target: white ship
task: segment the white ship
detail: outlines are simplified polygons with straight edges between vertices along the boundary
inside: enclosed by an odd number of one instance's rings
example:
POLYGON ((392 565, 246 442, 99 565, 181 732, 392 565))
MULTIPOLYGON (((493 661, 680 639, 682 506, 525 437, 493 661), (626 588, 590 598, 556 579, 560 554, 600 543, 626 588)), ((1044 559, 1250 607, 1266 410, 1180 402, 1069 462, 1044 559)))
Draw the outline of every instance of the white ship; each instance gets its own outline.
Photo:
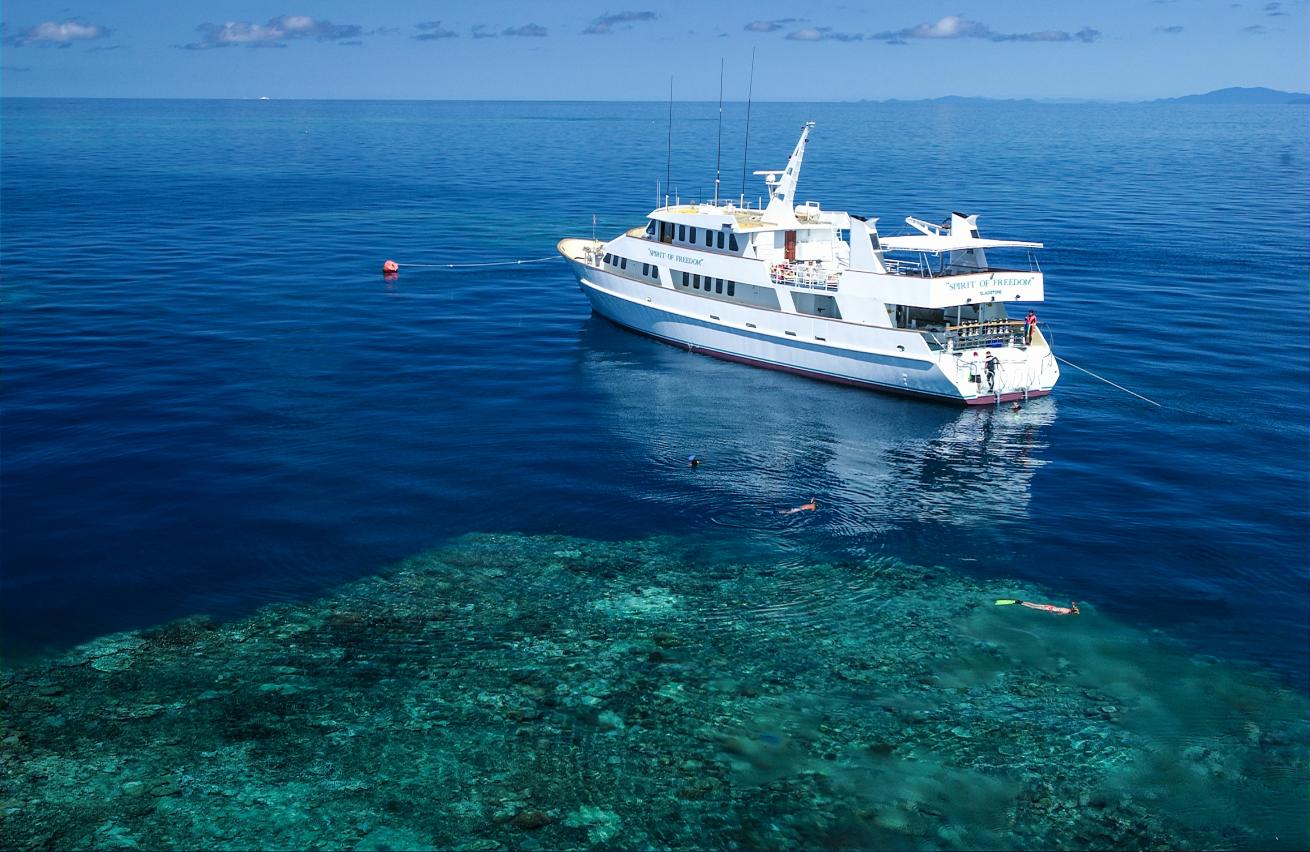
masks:
POLYGON ((942 226, 907 217, 913 235, 879 238, 875 220, 823 209, 812 200, 796 206, 795 191, 812 122, 806 124, 784 170, 762 172, 769 190, 767 204, 752 209, 748 203, 667 203, 649 214, 648 222, 606 242, 576 238, 561 239, 557 249, 569 262, 595 311, 616 324, 698 353, 843 384, 970 404, 991 404, 1049 394, 1060 374, 1056 360, 1037 323, 1009 317, 1007 303, 1041 302, 1045 279, 1031 251, 1042 243, 980 238, 974 217, 954 212, 942 226), (1023 251, 1026 262, 1002 267, 988 262, 988 250, 1023 251))

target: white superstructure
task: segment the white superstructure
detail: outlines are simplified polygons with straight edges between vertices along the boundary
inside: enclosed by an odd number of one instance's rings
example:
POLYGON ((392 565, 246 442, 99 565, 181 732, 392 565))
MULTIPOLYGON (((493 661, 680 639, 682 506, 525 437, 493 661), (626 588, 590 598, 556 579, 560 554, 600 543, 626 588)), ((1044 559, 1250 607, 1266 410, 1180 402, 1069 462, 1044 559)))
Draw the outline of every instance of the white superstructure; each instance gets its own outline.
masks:
POLYGON ((764 172, 770 198, 763 209, 716 203, 668 204, 649 213, 648 222, 606 242, 568 237, 558 243, 596 312, 622 326, 704 354, 846 384, 973 404, 986 404, 1048 394, 1059 377, 1058 365, 1041 330, 1007 314, 1006 302, 1042 302, 1044 277, 1030 251, 1041 243, 980 239, 975 217, 954 213, 942 226, 907 217, 914 235, 879 238, 875 220, 823 209, 813 201, 795 205, 795 190, 812 122, 805 125, 785 170, 764 172), (1027 263, 1000 267, 989 263, 987 250, 1025 250, 1027 263))

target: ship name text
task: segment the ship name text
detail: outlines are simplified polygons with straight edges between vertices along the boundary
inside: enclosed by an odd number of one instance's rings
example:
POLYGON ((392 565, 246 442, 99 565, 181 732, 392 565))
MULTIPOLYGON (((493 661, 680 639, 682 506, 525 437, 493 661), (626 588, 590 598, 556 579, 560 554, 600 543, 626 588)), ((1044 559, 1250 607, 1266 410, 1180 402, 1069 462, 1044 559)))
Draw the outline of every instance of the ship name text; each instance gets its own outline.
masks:
POLYGON ((704 258, 697 258, 675 254, 667 251, 652 249, 648 248, 649 254, 653 257, 669 261, 675 261, 698 266, 703 262, 704 258))
POLYGON ((1028 287, 1034 284, 1035 276, 1009 277, 1001 277, 991 276, 986 278, 975 278, 966 280, 949 282, 949 289, 954 291, 965 290, 971 290, 981 287, 995 287, 1000 289, 984 291, 979 295, 989 295, 998 294, 1005 288, 1028 287))

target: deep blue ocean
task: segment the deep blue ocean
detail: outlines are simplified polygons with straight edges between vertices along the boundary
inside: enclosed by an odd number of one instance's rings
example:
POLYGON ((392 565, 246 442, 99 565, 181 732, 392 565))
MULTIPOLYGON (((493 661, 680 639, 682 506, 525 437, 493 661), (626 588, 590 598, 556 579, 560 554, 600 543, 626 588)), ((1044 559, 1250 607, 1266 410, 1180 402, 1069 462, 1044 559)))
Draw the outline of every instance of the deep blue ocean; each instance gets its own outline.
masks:
MULTIPOLYGON (((905 593, 814 564, 940 566, 978 586, 983 604, 1030 583, 1059 603, 1083 601, 1088 631, 1102 618, 1304 691, 1310 622, 1310 303, 1310 115, 1303 106, 755 103, 743 168, 744 104, 727 104, 722 125, 722 196, 764 194, 748 171, 782 167, 804 120, 815 122, 797 198, 877 218, 882 235, 905 233, 904 218, 977 212, 984 236, 1042 241, 1047 301, 1035 307, 1056 354, 1159 403, 1154 406, 1068 366, 1053 395, 1022 407, 963 409, 824 384, 697 356, 627 333, 594 316, 562 261, 452 269, 440 266, 549 258, 561 236, 612 236, 642 221, 664 187, 687 199, 712 195, 719 128, 717 104, 675 103, 670 154, 666 103, 2 100, 0 168, 0 646, 8 663, 33 663, 99 636, 205 613, 224 623, 319 597, 472 533, 557 534, 618 544, 657 537, 717 565, 770 564, 750 585, 754 624, 825 647, 873 628, 905 593), (386 258, 403 265, 395 281, 379 274, 386 258), (815 513, 778 513, 814 498, 815 513)), ((600 574, 621 586, 627 569, 643 613, 697 586, 694 560, 657 576, 647 549, 600 574)), ((561 809, 514 816, 572 832, 550 842, 607 843, 620 812, 561 809)), ((1153 724, 1210 779, 1227 770, 1182 719, 1153 724)), ((1196 834, 1205 844, 1299 843, 1286 809, 1232 841, 1196 834)), ((1058 837, 941 834, 937 845, 1056 844, 1058 837)), ((829 835, 744 834, 738 845, 843 845, 829 835)), ((1236 711, 1253 749, 1291 748, 1269 732, 1299 710, 1256 725, 1236 711)), ((777 734, 723 744, 762 772, 777 734)), ((110 835, 35 835, 24 844, 105 845, 110 835)), ((42 686, 32 699, 39 720, 54 696, 79 696, 72 686, 42 686)), ((1031 643, 1061 642, 1063 622, 1032 623, 1031 643)), ((721 846, 729 836, 685 816, 684 830, 721 846)), ((657 638, 648 667, 670 660, 679 640, 657 638)), ((727 620, 743 600, 695 598, 727 620)), ((1167 841, 1087 834, 1074 845, 1167 841)), ((809 686, 818 704, 841 693, 836 681, 809 686)), ((1071 644, 1045 663, 1066 668, 1079 651, 1071 644)), ((490 610, 517 604, 486 584, 490 610)), ((953 673, 962 695, 984 675, 953 673)), ((531 572, 538 544, 514 556, 531 572)), ((943 722, 956 738, 981 729, 943 722)), ((850 844, 893 842, 856 832, 850 844)), ((1214 810, 1198 792, 1192 810, 1214 810)))
MULTIPOLYGON (((622 332, 593 316, 561 262, 474 270, 407 269, 392 283, 377 274, 384 258, 412 265, 545 258, 564 235, 610 235, 642 221, 667 173, 682 198, 712 194, 718 126, 715 104, 675 104, 671 166, 666 147, 667 105, 610 103, 427 103, 3 100, 3 642, 17 654, 201 611, 228 618, 268 602, 305 597, 468 531, 557 532, 605 539, 690 534, 753 550, 883 553, 993 576, 1032 578, 1119 615, 1303 680, 1307 664, 1307 110, 1290 106, 755 104, 747 171, 783 164, 803 120, 817 121, 798 197, 880 218, 882 234, 904 232, 903 217, 978 212, 984 234, 1043 241, 1048 301, 1037 308, 1059 355, 1161 403, 1154 408, 1067 366, 1055 396, 1016 416, 879 396, 703 359, 622 332), (815 496, 825 510, 792 525, 772 513, 815 496)), ((741 195, 743 105, 728 105, 724 122, 723 195, 741 195)))

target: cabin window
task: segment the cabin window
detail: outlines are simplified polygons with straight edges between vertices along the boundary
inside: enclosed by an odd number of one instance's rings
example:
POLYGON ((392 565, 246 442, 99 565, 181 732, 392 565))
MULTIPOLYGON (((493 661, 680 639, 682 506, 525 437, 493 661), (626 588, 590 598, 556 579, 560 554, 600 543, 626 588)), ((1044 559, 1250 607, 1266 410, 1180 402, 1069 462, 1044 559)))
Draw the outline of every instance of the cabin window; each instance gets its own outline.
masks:
POLYGON ((607 252, 604 256, 604 264, 612 264, 612 254, 607 252))
POLYGON ((620 268, 626 271, 627 262, 627 258, 620 258, 620 268))
POLYGON ((681 272, 681 283, 683 287, 689 286, 690 280, 690 274, 686 271, 681 272))
POLYGON ((739 251, 739 246, 736 238, 735 233, 729 233, 729 249, 734 252, 739 251))
POLYGON ((724 290, 724 283, 723 279, 716 279, 716 288, 715 292, 718 294, 722 294, 724 290))
POLYGON ((678 227, 678 240, 685 242, 686 238, 686 226, 681 224, 678 227))
POLYGON ((708 247, 712 247, 712 243, 713 233, 707 228, 704 233, 705 239, 705 245, 708 247))
POLYGON ((725 248, 725 235, 721 230, 717 235, 717 246, 720 250, 725 248))
POLYGON ((650 269, 648 263, 643 263, 642 274, 644 276, 649 276, 650 269))
POLYGON ((690 228, 690 238, 688 242, 695 243, 697 239, 697 230, 694 226, 690 228))
POLYGON ((727 281, 727 295, 731 297, 735 295, 735 282, 731 281, 727 281))
POLYGON ((694 274, 692 278, 692 286, 696 289, 700 289, 701 277, 699 274, 694 274))
POLYGON ((646 229, 646 234, 649 236, 653 236, 655 232, 656 225, 654 220, 650 220, 646 229))
POLYGON ((650 277, 655 280, 659 281, 659 271, 657 266, 652 264, 650 270, 650 277))

